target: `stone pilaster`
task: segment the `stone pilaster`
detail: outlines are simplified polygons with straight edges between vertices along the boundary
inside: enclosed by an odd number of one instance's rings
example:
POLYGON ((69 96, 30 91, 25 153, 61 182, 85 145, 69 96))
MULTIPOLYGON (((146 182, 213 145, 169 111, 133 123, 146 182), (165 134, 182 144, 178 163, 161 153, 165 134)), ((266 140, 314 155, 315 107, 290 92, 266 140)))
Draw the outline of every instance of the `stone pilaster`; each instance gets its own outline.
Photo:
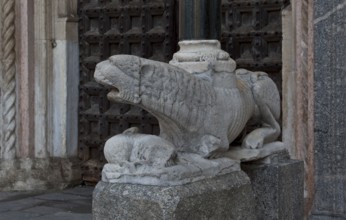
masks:
POLYGON ((1 36, 2 36, 1 45, 2 58, 1 61, 2 65, 1 74, 1 86, 2 90, 1 93, 2 101, 1 99, 2 109, 2 143, 1 147, 0 158, 7 159, 11 159, 15 157, 16 149, 16 68, 15 63, 16 59, 15 44, 15 1, 11 0, 3 0, 1 6, 1 21, 2 25, 1 36))
POLYGON ((72 1, 62 0, 56 1, 34 0, 34 37, 35 57, 34 62, 35 94, 35 130, 41 132, 35 132, 35 145, 34 154, 36 158, 59 157, 73 157, 77 156, 77 137, 78 127, 77 116, 79 72, 78 67, 79 61, 77 15, 76 0, 72 1))
POLYGON ((314 105, 315 111, 314 115, 315 119, 314 131, 315 139, 315 147, 314 151, 315 163, 315 195, 311 219, 316 220, 346 219, 346 196, 345 192, 346 180, 346 144, 345 140, 346 130, 346 89, 346 57, 346 0, 340 0, 329 1, 319 0, 315 0, 313 20, 314 26, 314 54, 315 58, 314 67, 314 75, 315 81, 314 88, 316 100, 314 105))
POLYGON ((78 75, 78 55, 76 1, 61 0, 57 1, 35 0, 24 0, 20 1, 8 0, 1 0, 1 25, 7 29, 2 28, 1 41, 2 45, 1 56, 1 91, 0 96, 2 115, 1 122, 2 137, 0 157, 0 190, 28 190, 62 188, 74 182, 79 182, 81 177, 79 163, 77 156, 78 75))
POLYGON ((49 151, 50 144, 49 143, 49 131, 53 130, 46 128, 51 127, 48 112, 49 111, 48 104, 50 98, 48 80, 52 74, 51 68, 52 64, 52 51, 51 32, 52 21, 51 8, 52 1, 37 0, 33 0, 35 14, 33 15, 34 31, 34 49, 34 59, 33 61, 34 65, 33 78, 35 79, 34 86, 35 90, 34 95, 35 99, 34 103, 35 109, 34 122, 35 120, 34 130, 39 132, 35 132, 34 139, 35 144, 34 155, 38 158, 45 158, 50 156, 49 151))
MULTIPOLYGON (((3 75, 2 64, 0 61, 0 158, 2 158, 1 152, 3 147, 3 138, 2 140, 3 132, 3 122, 2 111, 3 105, 2 107, 3 100, 2 102, 3 96, 3 75)), ((2 32, 2 23, 4 22, 0 22, 0 33, 2 32)), ((0 49, 0 60, 2 60, 2 52, 0 49)), ((1 33, 0 36, 0 42, 2 42, 2 38, 1 33)), ((0 1, 0 9, 2 6, 2 1, 0 1)), ((1 19, 2 17, 2 11, 0 10, 1 11, 0 16, 1 19)))
POLYGON ((282 138, 285 145, 288 149, 292 158, 304 161, 305 177, 305 185, 304 189, 305 199, 305 214, 307 215, 312 205, 314 190, 314 133, 314 120, 313 107, 314 103, 313 72, 313 36, 312 31, 313 25, 312 21, 313 1, 309 0, 303 0, 301 1, 291 1, 291 5, 284 9, 282 14, 283 32, 283 47, 282 92, 283 97, 282 102, 283 121, 282 138))
POLYGON ((35 109, 34 104, 34 93, 35 89, 34 82, 35 82, 33 70, 34 64, 34 56, 32 56, 34 50, 34 46, 31 42, 33 41, 33 22, 32 18, 34 13, 34 9, 30 1, 16 1, 16 42, 17 56, 16 60, 17 72, 17 103, 18 112, 17 121, 18 125, 17 132, 17 140, 18 145, 17 158, 22 158, 33 157, 35 145, 34 140, 35 129, 34 129, 35 109))
POLYGON ((69 157, 77 155, 78 135, 78 105, 79 93, 78 89, 79 81, 79 55, 78 32, 77 1, 63 0, 58 1, 52 1, 52 17, 54 18, 52 23, 52 42, 53 46, 52 51, 52 78, 48 79, 48 83, 51 87, 49 89, 51 93, 50 107, 49 113, 54 120, 51 122, 56 132, 50 134, 51 147, 50 151, 52 156, 57 157, 69 157))

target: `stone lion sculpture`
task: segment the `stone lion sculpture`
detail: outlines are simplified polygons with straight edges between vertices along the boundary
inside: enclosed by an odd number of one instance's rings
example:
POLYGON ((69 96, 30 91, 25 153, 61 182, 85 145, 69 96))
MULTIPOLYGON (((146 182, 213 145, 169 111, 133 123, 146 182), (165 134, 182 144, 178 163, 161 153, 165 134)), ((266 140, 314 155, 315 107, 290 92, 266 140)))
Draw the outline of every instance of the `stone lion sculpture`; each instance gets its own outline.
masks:
MULTIPOLYGON (((167 161, 177 153, 179 159, 179 152, 195 154, 206 159, 215 157, 229 151, 230 144, 244 132, 241 147, 247 149, 260 149, 264 146, 282 145, 276 141, 280 134, 280 127, 278 121, 280 117, 280 98, 278 90, 274 82, 263 72, 253 72, 242 69, 235 70, 235 63, 226 52, 219 49, 219 44, 210 49, 207 44, 201 49, 192 48, 181 49, 169 64, 129 55, 115 55, 104 61, 97 64, 94 76, 96 81, 111 88, 107 98, 111 101, 136 105, 152 114, 158 119, 160 128, 160 137, 141 135, 137 137, 148 143, 152 142, 156 146, 162 145, 163 157, 164 162, 157 163, 151 162, 161 168, 167 165, 167 161), (256 125, 255 129, 249 131, 250 125, 256 125)), ((106 157, 111 157, 108 152, 111 147, 106 145, 105 151, 106 157)), ((131 162, 130 150, 126 154, 131 162)), ((119 148, 119 151, 126 151, 125 148, 119 148)), ((159 146, 155 151, 161 151, 159 146)), ((153 155, 159 153, 151 151, 153 155)), ((142 145, 145 150, 149 148, 142 145)), ((155 156, 150 158, 155 161, 155 156)))

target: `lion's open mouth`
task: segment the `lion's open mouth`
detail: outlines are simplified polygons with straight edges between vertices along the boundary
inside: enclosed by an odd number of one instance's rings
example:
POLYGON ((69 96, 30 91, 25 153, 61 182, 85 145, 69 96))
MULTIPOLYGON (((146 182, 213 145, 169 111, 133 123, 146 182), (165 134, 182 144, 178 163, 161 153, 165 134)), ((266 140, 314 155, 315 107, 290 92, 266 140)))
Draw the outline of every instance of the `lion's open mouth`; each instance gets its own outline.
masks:
POLYGON ((113 87, 107 95, 107 97, 109 100, 113 100, 117 98, 119 98, 119 94, 120 92, 118 88, 113 87))
POLYGON ((110 92, 110 93, 117 94, 120 92, 118 88, 113 87, 110 92))

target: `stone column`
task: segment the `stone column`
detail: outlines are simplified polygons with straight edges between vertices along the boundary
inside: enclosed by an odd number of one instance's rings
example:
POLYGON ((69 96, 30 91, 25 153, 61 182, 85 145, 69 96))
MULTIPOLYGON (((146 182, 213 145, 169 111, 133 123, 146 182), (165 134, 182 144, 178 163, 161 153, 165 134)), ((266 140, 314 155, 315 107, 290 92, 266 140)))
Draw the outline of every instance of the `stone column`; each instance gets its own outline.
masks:
POLYGON ((179 0, 179 40, 198 40, 215 39, 219 40, 221 32, 221 0, 179 0))
POLYGON ((346 40, 346 0, 340 0, 329 1, 319 0, 314 0, 314 7, 313 21, 314 27, 314 55, 315 59, 314 66, 314 84, 315 98, 314 111, 315 122, 314 126, 315 146, 314 152, 315 162, 315 195, 311 219, 316 220, 346 219, 346 164, 345 160, 346 150, 346 143, 345 139, 346 133, 346 89, 346 40))

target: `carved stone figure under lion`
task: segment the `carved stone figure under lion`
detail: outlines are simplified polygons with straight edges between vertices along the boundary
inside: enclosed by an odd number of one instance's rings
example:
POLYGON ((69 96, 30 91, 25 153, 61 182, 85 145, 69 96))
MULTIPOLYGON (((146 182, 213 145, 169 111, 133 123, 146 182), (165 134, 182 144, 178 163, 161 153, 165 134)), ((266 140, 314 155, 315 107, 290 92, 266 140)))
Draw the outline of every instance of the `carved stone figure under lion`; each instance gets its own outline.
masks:
POLYGON ((236 70, 235 63, 226 52, 222 51, 218 41, 184 41, 180 43, 181 50, 175 54, 170 64, 145 59, 130 55, 116 55, 98 64, 95 71, 95 77, 96 81, 111 88, 108 99, 113 102, 127 103, 141 107, 152 114, 158 119, 160 128, 160 137, 151 135, 137 134, 136 130, 132 129, 110 139, 105 146, 105 154, 108 162, 103 171, 103 180, 119 182, 140 182, 144 184, 179 184, 221 174, 239 168, 230 158, 241 160, 252 160, 267 156, 273 152, 283 149, 282 143, 276 141, 280 134, 280 126, 278 122, 280 115, 280 98, 278 90, 274 82, 263 72, 253 72, 242 69, 236 70), (230 146, 237 137, 241 137, 242 144, 234 148, 230 146), (139 175, 142 180, 136 179, 139 175), (192 168, 197 166, 197 171, 192 168))

